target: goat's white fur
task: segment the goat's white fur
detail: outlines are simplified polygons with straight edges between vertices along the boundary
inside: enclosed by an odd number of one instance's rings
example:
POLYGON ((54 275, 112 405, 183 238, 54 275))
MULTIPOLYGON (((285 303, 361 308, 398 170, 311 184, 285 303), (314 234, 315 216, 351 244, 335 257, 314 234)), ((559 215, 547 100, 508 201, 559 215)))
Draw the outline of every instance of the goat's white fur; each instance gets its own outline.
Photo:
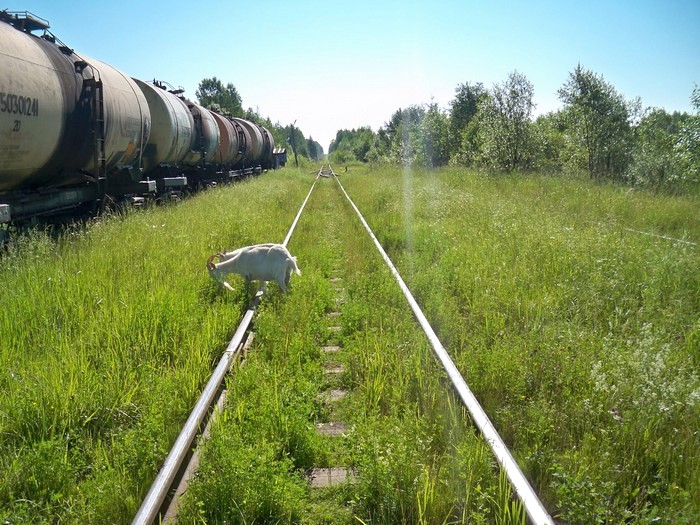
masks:
POLYGON ((241 275, 248 281, 252 280, 265 281, 276 281, 281 289, 287 294, 291 273, 302 275, 296 264, 296 260, 282 244, 262 244, 243 247, 230 252, 212 255, 207 262, 207 267, 211 277, 221 282, 231 291, 232 287, 222 278, 227 274, 234 273, 241 275), (219 258, 219 263, 214 263, 214 258, 219 258))

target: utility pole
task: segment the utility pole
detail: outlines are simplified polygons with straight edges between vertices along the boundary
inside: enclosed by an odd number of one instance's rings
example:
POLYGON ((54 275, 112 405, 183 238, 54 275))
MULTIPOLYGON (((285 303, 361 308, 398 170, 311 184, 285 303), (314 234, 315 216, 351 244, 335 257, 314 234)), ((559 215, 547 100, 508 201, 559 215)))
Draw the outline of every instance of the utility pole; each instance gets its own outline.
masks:
POLYGON ((296 147, 295 138, 294 127, 296 123, 296 119, 293 124, 291 126, 291 136, 290 138, 293 151, 295 159, 295 164, 297 168, 298 166, 297 150, 296 147))

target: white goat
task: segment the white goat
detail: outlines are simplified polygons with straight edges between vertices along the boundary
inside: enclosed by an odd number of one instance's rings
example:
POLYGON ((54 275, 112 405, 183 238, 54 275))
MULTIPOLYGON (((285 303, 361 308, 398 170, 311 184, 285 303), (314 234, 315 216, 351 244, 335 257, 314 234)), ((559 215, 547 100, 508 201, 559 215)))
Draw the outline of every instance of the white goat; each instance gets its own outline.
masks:
POLYGON ((207 267, 211 277, 222 282, 227 289, 234 290, 223 278, 225 274, 236 273, 242 276, 248 281, 254 280, 263 281, 276 281, 284 292, 289 293, 287 288, 292 273, 302 275, 296 264, 296 260, 282 244, 260 244, 237 249, 232 252, 214 254, 207 260, 207 267), (218 257, 220 262, 214 264, 214 259, 218 257))

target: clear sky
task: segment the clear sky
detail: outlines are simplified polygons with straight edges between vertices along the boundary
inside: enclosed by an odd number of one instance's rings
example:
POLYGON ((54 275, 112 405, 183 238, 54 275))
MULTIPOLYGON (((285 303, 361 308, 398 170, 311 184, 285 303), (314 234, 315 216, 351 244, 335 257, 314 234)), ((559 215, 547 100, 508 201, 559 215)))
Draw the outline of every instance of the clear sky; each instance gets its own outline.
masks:
POLYGON ((283 126, 296 120, 303 133, 316 139, 326 150, 337 129, 370 126, 376 131, 400 107, 434 101, 446 109, 458 83, 481 82, 489 88, 506 80, 509 73, 517 69, 533 83, 538 115, 562 107, 556 93, 578 63, 603 77, 628 99, 640 97, 643 106, 662 107, 669 111, 691 111, 690 97, 695 83, 700 84, 700 0, 549 0, 545 1, 437 0, 420 2, 408 0, 246 0, 202 0, 188 3, 180 0, 70 0, 5 0, 0 9, 27 10, 49 20, 53 34, 77 51, 117 67, 130 76, 146 80, 156 78, 184 88, 191 99, 201 79, 214 76, 237 87, 246 108, 251 107, 283 126))

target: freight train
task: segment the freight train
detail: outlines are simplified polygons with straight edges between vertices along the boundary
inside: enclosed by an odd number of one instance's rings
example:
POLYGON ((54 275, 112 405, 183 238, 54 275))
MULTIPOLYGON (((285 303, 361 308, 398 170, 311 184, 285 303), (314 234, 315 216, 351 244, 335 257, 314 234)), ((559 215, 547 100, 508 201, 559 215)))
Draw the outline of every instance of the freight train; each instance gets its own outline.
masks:
POLYGON ((163 82, 148 82, 132 78, 113 67, 75 51, 64 44, 51 33, 47 21, 28 12, 12 12, 0 10, 0 223, 20 222, 57 214, 73 213, 82 209, 98 210, 113 200, 141 201, 146 198, 168 196, 233 179, 273 167, 274 140, 267 129, 253 122, 220 114, 186 99, 180 89, 168 89, 163 82))

